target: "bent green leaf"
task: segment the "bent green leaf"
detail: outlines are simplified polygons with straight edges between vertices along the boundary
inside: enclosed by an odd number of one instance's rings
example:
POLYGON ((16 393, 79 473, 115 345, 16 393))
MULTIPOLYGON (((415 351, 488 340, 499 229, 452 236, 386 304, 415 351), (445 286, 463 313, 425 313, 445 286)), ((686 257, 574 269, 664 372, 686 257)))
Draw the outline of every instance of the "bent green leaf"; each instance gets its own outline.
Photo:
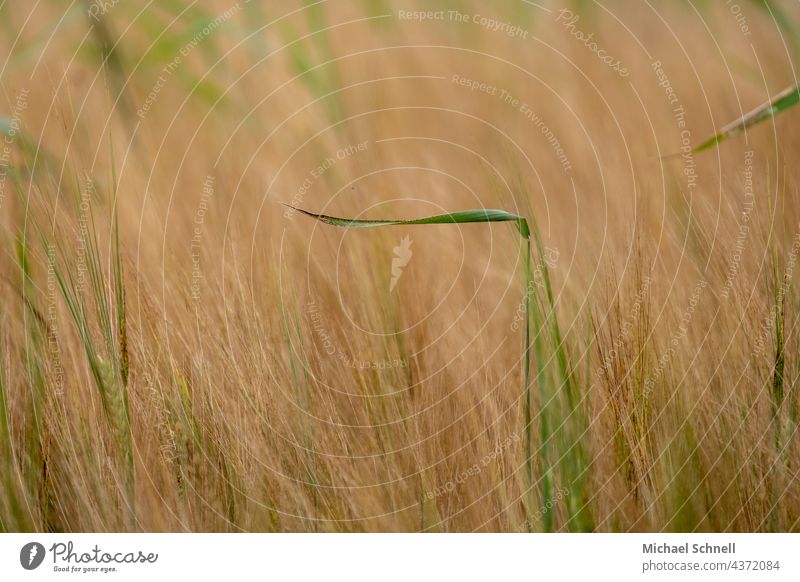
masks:
POLYGON ((720 132, 694 148, 692 153, 697 153, 711 148, 723 141, 767 119, 771 118, 797 104, 800 100, 800 85, 786 89, 766 103, 758 107, 736 120, 723 127, 720 132))
POLYGON ((505 222, 510 221, 515 222, 523 238, 529 239, 530 231, 526 219, 522 217, 502 210, 484 209, 462 211, 430 216, 418 219, 402 220, 368 220, 348 219, 313 213, 290 205, 285 205, 292 209, 330 225, 348 228, 366 228, 396 225, 416 225, 435 224, 505 222))

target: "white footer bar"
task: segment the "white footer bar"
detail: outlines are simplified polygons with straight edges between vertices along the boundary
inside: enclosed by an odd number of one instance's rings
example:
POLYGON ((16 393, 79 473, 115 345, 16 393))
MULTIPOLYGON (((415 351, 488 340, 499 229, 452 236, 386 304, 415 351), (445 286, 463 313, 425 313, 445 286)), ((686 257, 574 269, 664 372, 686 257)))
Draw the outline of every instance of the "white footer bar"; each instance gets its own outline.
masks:
POLYGON ((575 580, 579 579, 728 581, 733 580, 800 580, 800 534, 334 534, 0 534, 0 580, 206 580, 295 580, 356 581, 489 580, 575 580))

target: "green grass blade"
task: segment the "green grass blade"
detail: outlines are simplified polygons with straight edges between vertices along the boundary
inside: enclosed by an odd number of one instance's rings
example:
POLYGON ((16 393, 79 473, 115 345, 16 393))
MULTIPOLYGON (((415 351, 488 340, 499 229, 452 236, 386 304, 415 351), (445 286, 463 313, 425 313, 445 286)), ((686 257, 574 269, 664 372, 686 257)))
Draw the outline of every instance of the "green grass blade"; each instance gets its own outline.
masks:
POLYGON ((515 222, 522 236, 527 239, 531 236, 526 219, 502 210, 482 209, 461 211, 431 216, 417 219, 403 220, 360 220, 340 218, 314 213, 287 205, 290 208, 327 224, 347 228, 366 228, 397 225, 415 225, 461 223, 479 223, 511 221, 515 222))
POLYGON ((760 106, 722 128, 720 132, 694 148, 692 153, 697 153, 711 148, 748 128, 774 116, 797 104, 800 100, 800 85, 793 87, 787 88, 768 102, 760 106))
MULTIPOLYGON (((44 363, 46 359, 44 344, 46 339, 40 326, 38 312, 33 306, 36 295, 31 261, 27 230, 21 230, 17 239, 17 258, 22 279, 21 288, 26 310, 30 311, 36 321, 25 317, 26 337, 25 348, 23 353, 31 397, 29 407, 26 411, 25 430, 25 437, 26 448, 23 467, 29 497, 41 505, 42 499, 41 495, 46 481, 46 458, 44 430, 45 378, 45 370, 44 363)), ((44 512, 36 510, 41 521, 44 512)))
MULTIPOLYGON (((524 255, 525 267, 525 287, 524 302, 525 324, 523 385, 523 401, 525 442, 525 462, 529 501, 529 512, 526 516, 526 528, 530 534, 533 530, 533 523, 529 514, 536 505, 535 497, 534 482, 533 455, 531 433, 533 421, 532 410, 532 401, 530 371, 531 353, 531 296, 533 292, 533 275, 530 237, 523 241, 522 251, 524 255)), ((544 483, 548 482, 545 475, 544 483)))
MULTIPOLYGON (((340 218, 309 212, 286 204, 290 208, 329 225, 347 228, 367 228, 397 225, 424 225, 468 223, 514 222, 522 237, 522 250, 524 254, 525 282, 525 322, 523 388, 523 406, 525 429, 526 478, 528 482, 529 502, 528 510, 532 512, 535 507, 533 465, 533 451, 531 439, 531 432, 533 420, 530 366, 531 362, 532 324, 537 330, 541 330, 543 317, 532 297, 533 281, 531 233, 527 220, 520 216, 502 210, 482 209, 461 211, 407 220, 390 219, 378 220, 361 220, 340 218)), ((541 331, 538 331, 534 341, 534 353, 537 363, 537 383, 543 393, 542 402, 547 402, 550 398, 545 394, 550 392, 544 388, 547 382, 545 371, 546 365, 541 331)), ((541 481, 543 503, 552 498, 553 483, 550 465, 545 457, 542 462, 543 472, 541 481)), ((542 439, 542 456, 546 457, 547 444, 550 440, 550 430, 544 410, 540 416, 540 432, 542 439)), ((552 515, 547 511, 543 517, 545 531, 550 532, 554 531, 552 515)), ((528 531, 532 531, 533 523, 529 515, 526 520, 528 531)), ((537 239, 537 248, 541 254, 541 241, 537 239)), ((548 282, 548 290, 552 305, 552 292, 548 282)))

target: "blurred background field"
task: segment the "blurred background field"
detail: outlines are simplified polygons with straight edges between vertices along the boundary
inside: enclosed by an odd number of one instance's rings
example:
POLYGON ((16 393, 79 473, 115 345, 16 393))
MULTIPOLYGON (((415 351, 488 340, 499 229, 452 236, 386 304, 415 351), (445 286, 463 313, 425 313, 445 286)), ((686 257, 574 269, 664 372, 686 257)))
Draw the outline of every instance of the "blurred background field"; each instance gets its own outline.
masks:
POLYGON ((690 149, 796 82, 800 9, 795 1, 415 1, 411 0, 82 2, 44 0, 0 5, 0 289, 0 531, 797 531, 800 527, 800 466, 797 254, 800 250, 798 191, 799 110, 790 109, 700 153, 690 149), (280 203, 344 218, 411 218, 474 208, 495 208, 526 216, 541 237, 534 256, 531 418, 524 403, 524 263, 514 226, 503 223, 345 230, 315 222, 280 203))

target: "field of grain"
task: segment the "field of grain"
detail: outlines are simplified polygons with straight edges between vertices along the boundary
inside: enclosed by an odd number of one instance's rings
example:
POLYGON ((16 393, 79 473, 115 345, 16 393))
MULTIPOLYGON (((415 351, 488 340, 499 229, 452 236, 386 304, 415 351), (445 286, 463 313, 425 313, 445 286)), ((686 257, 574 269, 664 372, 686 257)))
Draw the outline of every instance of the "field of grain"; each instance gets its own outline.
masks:
POLYGON ((43 0, 0 4, 0 290, 0 531, 428 531, 800 531, 800 294, 796 264, 800 249, 799 110, 788 109, 700 152, 691 149, 797 81, 794 63, 800 49, 800 6, 792 0, 720 2, 351 0, 287 2, 217 0, 149 2, 43 0), (496 209, 524 217, 531 227, 532 261, 515 222, 403 225, 358 229, 326 224, 295 209, 350 219, 409 219, 475 209, 496 209))

